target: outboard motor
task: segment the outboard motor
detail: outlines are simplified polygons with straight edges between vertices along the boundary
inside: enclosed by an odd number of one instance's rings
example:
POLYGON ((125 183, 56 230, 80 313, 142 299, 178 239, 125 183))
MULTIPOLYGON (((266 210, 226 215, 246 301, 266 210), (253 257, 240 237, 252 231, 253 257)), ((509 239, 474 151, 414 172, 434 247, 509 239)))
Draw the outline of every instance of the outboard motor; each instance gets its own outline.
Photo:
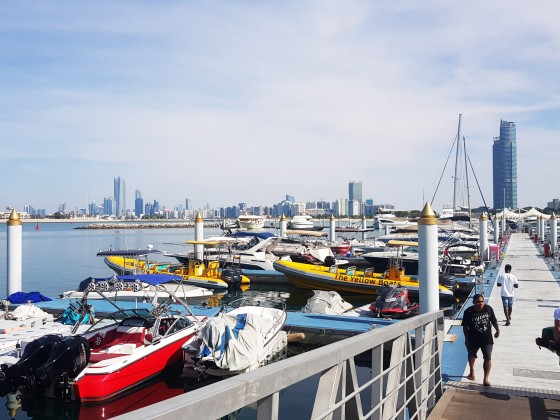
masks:
POLYGON ((228 288, 237 288, 240 286, 242 279, 242 272, 241 268, 237 267, 228 267, 222 269, 221 279, 228 283, 228 288))
POLYGON ((448 288, 454 293, 457 291, 457 281, 455 276, 454 275, 446 274, 441 275, 440 273, 440 281, 439 279, 440 284, 448 288))
POLYGON ((18 387, 24 384, 26 378, 33 375, 36 369, 43 365, 49 358, 51 351, 54 346, 62 341, 61 335, 46 335, 27 344, 22 356, 18 362, 10 366, 3 364, 0 367, 0 395, 3 396, 10 392, 15 392, 18 387))
POLYGON ((62 382, 64 385, 60 390, 59 396, 68 400, 70 396, 68 380, 73 379, 88 365, 91 350, 87 339, 81 336, 70 336, 63 339, 53 347, 49 358, 44 365, 35 370, 36 374, 34 381, 25 385, 32 388, 26 390, 35 394, 35 390, 43 391, 56 381, 62 382))

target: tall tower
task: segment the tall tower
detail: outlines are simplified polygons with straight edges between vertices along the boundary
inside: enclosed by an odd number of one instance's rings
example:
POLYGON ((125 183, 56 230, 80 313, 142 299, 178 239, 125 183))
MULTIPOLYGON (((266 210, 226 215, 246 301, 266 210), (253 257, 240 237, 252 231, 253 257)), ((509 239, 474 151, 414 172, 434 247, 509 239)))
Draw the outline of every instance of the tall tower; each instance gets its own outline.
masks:
POLYGON ((493 205, 494 209, 499 210, 506 208, 518 208, 517 193, 517 158, 516 135, 516 123, 500 120, 500 136, 494 138, 493 149, 493 205))
POLYGON ((116 217, 126 216, 126 192, 125 181, 120 177, 116 177, 118 178, 114 178, 114 195, 116 211, 116 217))
POLYGON ((349 181, 349 216, 356 216, 361 214, 362 192, 362 181, 349 181))
POLYGON ((134 211, 136 216, 139 217, 143 214, 144 206, 144 204, 141 193, 139 190, 135 190, 135 211, 134 211))

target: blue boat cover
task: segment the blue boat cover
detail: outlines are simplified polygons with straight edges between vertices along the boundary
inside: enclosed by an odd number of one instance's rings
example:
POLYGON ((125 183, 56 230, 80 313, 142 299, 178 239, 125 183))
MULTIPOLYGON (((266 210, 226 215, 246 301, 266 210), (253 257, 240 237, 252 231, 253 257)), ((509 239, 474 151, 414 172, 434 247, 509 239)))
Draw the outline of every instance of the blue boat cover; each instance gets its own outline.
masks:
POLYGON ((160 253, 160 250, 150 249, 129 249, 125 250, 110 250, 100 251, 95 255, 100 256, 121 256, 125 257, 126 256, 135 257, 142 256, 154 253, 160 253))
POLYGON ((32 302, 51 301, 52 299, 43 295, 38 292, 31 292, 27 293, 23 292, 16 292, 12 294, 6 298, 13 304, 19 304, 23 303, 32 302))
POLYGON ((256 237, 260 239, 267 239, 267 238, 275 236, 272 232, 265 231, 263 232, 258 232, 242 231, 238 231, 235 233, 235 237, 256 237))

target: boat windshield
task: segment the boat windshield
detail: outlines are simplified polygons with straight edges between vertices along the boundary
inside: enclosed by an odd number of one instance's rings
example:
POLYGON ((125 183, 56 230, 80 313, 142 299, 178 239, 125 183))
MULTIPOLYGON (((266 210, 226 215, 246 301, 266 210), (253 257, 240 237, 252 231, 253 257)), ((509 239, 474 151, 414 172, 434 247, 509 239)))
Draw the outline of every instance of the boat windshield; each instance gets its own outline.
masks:
POLYGON ((118 322, 130 317, 140 317, 150 321, 153 323, 155 319, 151 312, 147 309, 143 308, 138 308, 136 309, 123 309, 123 311, 118 311, 111 314, 109 317, 118 322))

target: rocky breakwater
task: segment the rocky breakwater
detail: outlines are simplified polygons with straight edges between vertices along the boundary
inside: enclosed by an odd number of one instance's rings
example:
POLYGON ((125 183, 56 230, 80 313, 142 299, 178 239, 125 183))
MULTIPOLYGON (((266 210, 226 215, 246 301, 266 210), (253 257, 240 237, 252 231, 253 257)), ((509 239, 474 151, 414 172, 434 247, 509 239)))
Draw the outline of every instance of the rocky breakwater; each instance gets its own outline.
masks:
MULTIPOLYGON (((95 223, 77 227, 73 229, 150 229, 173 228, 194 228, 195 225, 194 222, 164 222, 160 223, 95 223)), ((217 228, 221 227, 221 223, 204 223, 204 227, 213 228, 217 228)))

